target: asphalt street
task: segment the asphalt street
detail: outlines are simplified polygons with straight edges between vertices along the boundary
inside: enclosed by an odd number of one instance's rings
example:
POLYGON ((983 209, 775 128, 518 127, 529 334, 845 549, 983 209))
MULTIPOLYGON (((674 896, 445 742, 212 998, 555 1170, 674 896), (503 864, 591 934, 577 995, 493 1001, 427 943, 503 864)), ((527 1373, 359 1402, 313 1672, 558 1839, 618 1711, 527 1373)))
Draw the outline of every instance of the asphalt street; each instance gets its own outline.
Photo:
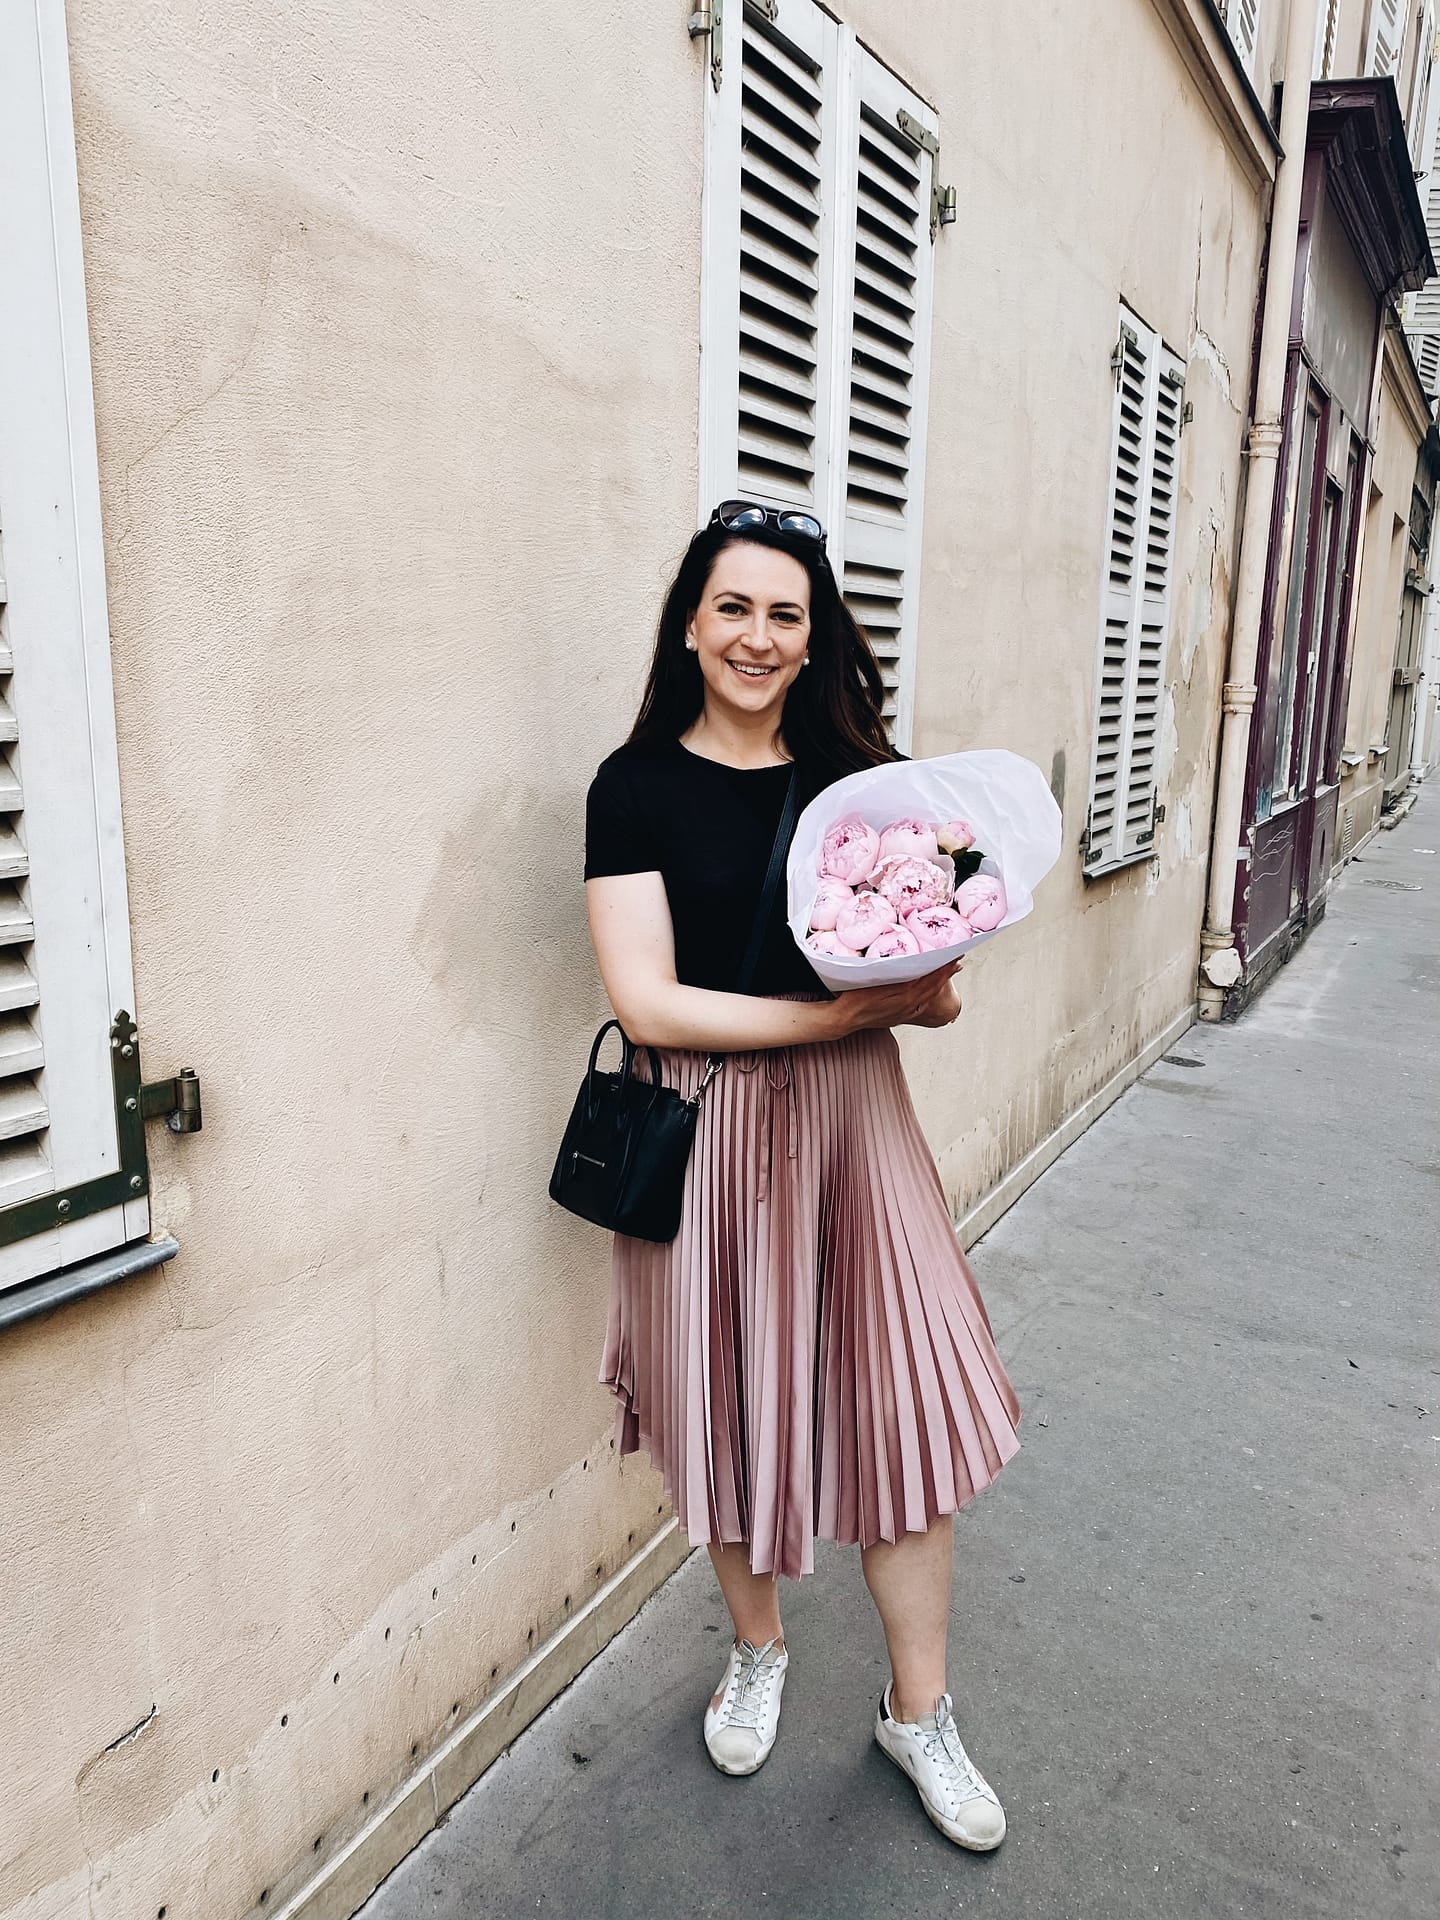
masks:
POLYGON ((779 1742, 765 1769, 747 1781, 719 1776, 701 1745, 701 1710, 724 1662, 726 1618, 704 1553, 685 1566, 402 1864, 365 1909, 367 1920, 776 1915, 788 1920, 976 1914, 1082 1920, 1433 1920, 1440 1912, 1440 1738, 1437 1734, 1436 1490, 1440 1480, 1440 783, 1394 829, 1380 833, 1343 875, 1321 925, 1238 1024, 1193 1029, 1062 1157, 973 1250, 972 1259, 1024 1409, 1021 1453, 957 1522, 951 1674, 961 1732, 1006 1805, 1011 1832, 998 1854, 971 1857, 946 1843, 870 1736, 886 1661, 854 1551, 822 1548, 817 1573, 785 1593, 791 1662, 779 1742))

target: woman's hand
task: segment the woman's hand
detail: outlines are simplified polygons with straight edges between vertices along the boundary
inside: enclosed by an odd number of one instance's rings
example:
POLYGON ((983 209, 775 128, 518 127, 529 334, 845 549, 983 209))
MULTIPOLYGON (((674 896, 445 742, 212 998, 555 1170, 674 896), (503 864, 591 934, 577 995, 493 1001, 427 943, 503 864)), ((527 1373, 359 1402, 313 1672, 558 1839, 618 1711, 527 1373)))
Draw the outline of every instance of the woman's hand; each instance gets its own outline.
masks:
POLYGON ((842 1010, 846 1031, 856 1032, 911 1024, 924 1027, 944 1027, 954 1022, 962 1008, 954 977, 963 963, 957 959, 914 981, 848 990, 839 996, 837 1004, 842 1010))

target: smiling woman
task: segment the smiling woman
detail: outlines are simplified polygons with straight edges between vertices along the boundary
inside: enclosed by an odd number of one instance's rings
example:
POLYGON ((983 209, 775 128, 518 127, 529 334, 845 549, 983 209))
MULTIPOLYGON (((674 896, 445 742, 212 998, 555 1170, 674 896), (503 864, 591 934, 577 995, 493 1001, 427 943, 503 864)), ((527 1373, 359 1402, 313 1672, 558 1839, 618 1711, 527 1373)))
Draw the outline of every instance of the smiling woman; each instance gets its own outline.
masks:
POLYGON ((890 761, 877 660, 839 594, 818 522, 730 502, 690 544, 665 602, 640 713, 629 740, 603 763, 588 793, 585 871, 590 928, 608 995, 629 1040, 657 1049, 663 1081, 698 1102, 711 1054, 729 1055, 698 1108, 678 1235, 669 1243, 616 1234, 603 1379, 617 1396, 620 1451, 648 1450, 693 1541, 706 1541, 736 1630, 725 1676, 704 1717, 707 1751, 723 1773, 755 1772, 774 1744, 786 1665, 776 1576, 810 1572, 816 1536, 857 1544, 886 1632, 894 1675, 877 1720, 877 1740, 908 1771, 941 1768, 928 1791, 956 1809, 945 1831, 966 1847, 994 1847, 1005 1831, 999 1802, 967 1760, 950 1716, 945 1674, 952 1513, 991 1481, 1016 1448, 1019 1412, 908 1095, 892 1027, 949 1025, 960 1012, 951 963, 916 981, 828 996, 787 927, 783 900, 763 886, 792 786, 802 806, 841 775, 890 761))

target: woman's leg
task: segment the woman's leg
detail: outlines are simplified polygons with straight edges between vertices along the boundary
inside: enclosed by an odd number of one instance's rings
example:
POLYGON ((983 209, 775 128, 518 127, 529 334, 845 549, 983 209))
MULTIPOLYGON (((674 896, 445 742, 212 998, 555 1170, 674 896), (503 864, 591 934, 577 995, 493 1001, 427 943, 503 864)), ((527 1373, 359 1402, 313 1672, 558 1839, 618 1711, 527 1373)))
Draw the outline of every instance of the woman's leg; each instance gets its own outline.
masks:
POLYGON ((747 1640, 758 1649, 773 1639, 783 1648, 783 1633, 780 1617, 778 1583, 774 1575, 756 1575, 750 1568, 748 1547, 743 1544, 712 1545, 708 1546, 711 1560, 734 1625, 736 1642, 747 1640))
POLYGON ((953 1555, 952 1515, 939 1516, 925 1533, 908 1532, 895 1544, 880 1542, 862 1551, 863 1573, 882 1622, 892 1669, 891 1716, 899 1721, 914 1722, 934 1712, 937 1699, 947 1691, 946 1652, 953 1555))

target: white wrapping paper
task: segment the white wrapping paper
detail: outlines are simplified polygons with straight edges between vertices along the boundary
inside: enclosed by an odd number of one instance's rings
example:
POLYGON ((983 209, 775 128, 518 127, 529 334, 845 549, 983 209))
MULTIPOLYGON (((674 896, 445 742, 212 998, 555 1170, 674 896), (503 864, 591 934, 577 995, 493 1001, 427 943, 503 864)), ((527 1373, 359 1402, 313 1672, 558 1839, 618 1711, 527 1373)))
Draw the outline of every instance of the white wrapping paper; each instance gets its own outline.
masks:
POLYGON ((833 991, 917 979, 995 936, 1031 912, 1034 888, 1059 858, 1062 819, 1043 772, 1034 763, 1003 749, 985 749, 876 767, 845 777, 824 790, 800 815, 787 864, 787 916, 792 933, 819 978, 833 991), (806 944, 824 838, 831 825, 855 813, 877 830, 906 816, 938 823, 964 818, 976 829, 976 847, 985 855, 978 870, 999 875, 1005 887, 1009 910, 1000 927, 945 948, 880 960, 840 959, 815 953, 806 944))

